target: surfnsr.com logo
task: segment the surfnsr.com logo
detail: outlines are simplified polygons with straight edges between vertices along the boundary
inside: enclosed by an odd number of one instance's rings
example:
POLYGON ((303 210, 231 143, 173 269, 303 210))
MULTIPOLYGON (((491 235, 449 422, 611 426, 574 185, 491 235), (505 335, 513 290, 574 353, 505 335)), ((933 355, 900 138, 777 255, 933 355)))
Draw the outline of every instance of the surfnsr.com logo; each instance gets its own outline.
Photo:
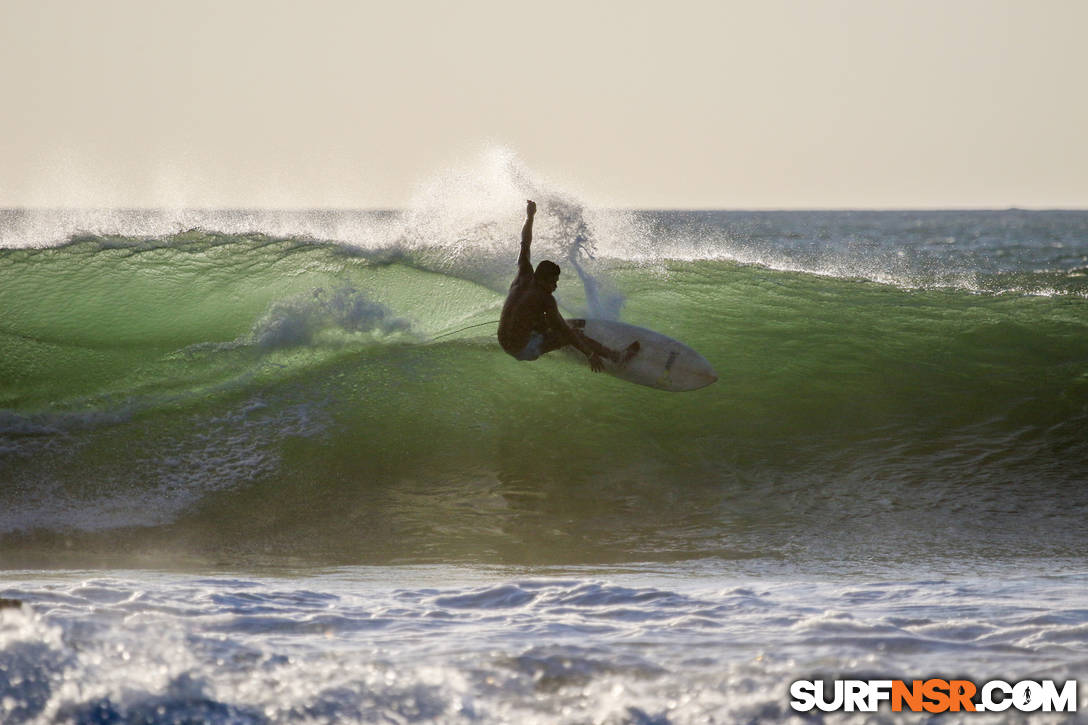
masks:
POLYGON ((977 685, 969 680, 949 680, 933 678, 925 680, 842 680, 801 680, 792 683, 790 690, 792 710, 806 712, 816 709, 823 711, 876 712, 885 701, 893 712, 905 711, 934 713, 951 712, 1001 712, 1011 708, 1021 712, 1077 712, 1077 681, 1072 680, 1059 684, 1052 680, 1026 680, 1014 683, 996 680, 977 685))

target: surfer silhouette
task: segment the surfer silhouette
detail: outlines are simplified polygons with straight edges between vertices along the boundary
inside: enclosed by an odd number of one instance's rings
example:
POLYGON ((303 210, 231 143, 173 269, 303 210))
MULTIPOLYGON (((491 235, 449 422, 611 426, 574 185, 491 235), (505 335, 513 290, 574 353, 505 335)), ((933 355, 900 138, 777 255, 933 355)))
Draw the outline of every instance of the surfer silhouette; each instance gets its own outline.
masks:
POLYGON ((596 373, 603 369, 602 356, 618 364, 624 364, 638 353, 640 345, 637 340, 622 351, 612 350, 571 327, 560 314, 553 296, 561 270, 557 264, 549 260, 540 261, 534 273, 530 260, 530 250, 536 203, 529 199, 526 212, 527 216, 522 232, 521 250, 518 259, 518 273, 511 285, 501 315, 498 331, 498 340, 505 351, 520 361, 533 361, 548 352, 570 345, 587 355, 590 368, 596 373))

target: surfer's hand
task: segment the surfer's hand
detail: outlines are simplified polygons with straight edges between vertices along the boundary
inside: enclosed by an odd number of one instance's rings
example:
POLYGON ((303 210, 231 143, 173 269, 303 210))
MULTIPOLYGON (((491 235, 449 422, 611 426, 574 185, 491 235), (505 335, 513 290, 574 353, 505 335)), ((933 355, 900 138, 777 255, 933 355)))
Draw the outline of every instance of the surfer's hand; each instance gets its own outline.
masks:
POLYGON ((603 364, 602 360, 598 354, 594 353, 589 356, 589 364, 593 372, 600 372, 603 368, 603 364))
POLYGON ((528 199, 526 212, 528 217, 532 217, 535 215, 537 208, 536 202, 528 199))

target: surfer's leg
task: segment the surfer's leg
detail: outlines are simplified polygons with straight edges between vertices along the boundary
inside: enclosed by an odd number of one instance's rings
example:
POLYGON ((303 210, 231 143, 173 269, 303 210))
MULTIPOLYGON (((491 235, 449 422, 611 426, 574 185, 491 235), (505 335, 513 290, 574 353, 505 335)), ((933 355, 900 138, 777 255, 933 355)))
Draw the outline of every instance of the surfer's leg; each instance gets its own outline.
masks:
POLYGON ((556 350, 566 346, 571 343, 553 329, 549 329, 544 336, 544 341, 542 347, 542 354, 556 350))
MULTIPOLYGON (((580 329, 571 329, 572 335, 577 335, 583 344, 598 355, 606 358, 617 364, 624 364, 636 355, 640 348, 640 344, 637 340, 621 351, 613 350, 586 335, 580 329)), ((562 341, 559 346, 573 343, 569 341, 562 341)))
POLYGON ((580 347, 580 343, 598 355, 605 356, 611 358, 611 351, 606 347, 587 337, 577 329, 563 330, 549 329, 545 334, 542 353, 550 352, 567 346, 580 347))
POLYGON ((626 363, 638 354, 641 348, 640 342, 637 340, 628 345, 624 350, 618 352, 618 358, 616 362, 621 365, 626 363))

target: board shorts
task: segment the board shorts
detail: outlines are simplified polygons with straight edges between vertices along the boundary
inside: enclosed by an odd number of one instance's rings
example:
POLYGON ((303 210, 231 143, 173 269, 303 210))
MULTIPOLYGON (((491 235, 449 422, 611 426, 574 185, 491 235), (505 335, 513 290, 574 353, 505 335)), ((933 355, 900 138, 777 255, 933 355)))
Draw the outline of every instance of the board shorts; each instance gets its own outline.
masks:
POLYGON ((520 361, 533 361, 537 359, 546 352, 555 349, 556 345, 548 345, 555 339, 555 335, 543 333, 534 330, 525 346, 514 358, 520 361))
POLYGON ((534 330, 525 346, 514 358, 520 361, 533 361, 539 358, 543 353, 546 340, 544 334, 534 330))

